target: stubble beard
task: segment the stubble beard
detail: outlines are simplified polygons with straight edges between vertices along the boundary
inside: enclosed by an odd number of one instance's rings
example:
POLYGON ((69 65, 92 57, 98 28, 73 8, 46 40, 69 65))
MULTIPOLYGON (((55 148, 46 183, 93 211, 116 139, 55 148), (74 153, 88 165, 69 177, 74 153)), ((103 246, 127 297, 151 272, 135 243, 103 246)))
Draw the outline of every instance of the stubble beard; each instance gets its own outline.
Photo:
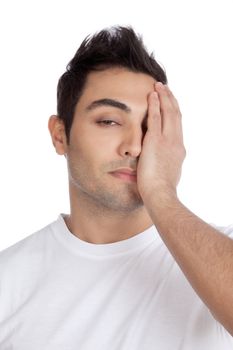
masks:
POLYGON ((90 211, 108 214, 112 213, 125 216, 135 211, 137 212, 145 206, 138 191, 136 183, 129 183, 116 179, 111 179, 111 174, 104 174, 104 176, 100 178, 91 178, 83 173, 81 173, 73 168, 69 170, 69 178, 70 184, 76 193, 77 200, 84 201, 86 205, 90 205, 90 211), (106 178, 106 182, 102 181, 106 178))

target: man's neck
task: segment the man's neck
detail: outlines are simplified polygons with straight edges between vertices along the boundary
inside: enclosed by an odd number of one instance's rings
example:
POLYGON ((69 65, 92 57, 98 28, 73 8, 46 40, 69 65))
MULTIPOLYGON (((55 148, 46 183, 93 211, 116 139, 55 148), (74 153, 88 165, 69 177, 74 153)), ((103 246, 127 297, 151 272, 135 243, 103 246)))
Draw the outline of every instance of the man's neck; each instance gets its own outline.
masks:
POLYGON ((144 231, 148 228, 153 225, 152 221, 144 206, 143 206, 136 210, 124 213, 104 207, 97 203, 91 202, 79 197, 72 198, 71 195, 70 206, 70 215, 67 215, 64 219, 69 230, 77 237, 84 241, 95 244, 101 244, 112 243, 127 239, 136 235, 139 233, 144 231))

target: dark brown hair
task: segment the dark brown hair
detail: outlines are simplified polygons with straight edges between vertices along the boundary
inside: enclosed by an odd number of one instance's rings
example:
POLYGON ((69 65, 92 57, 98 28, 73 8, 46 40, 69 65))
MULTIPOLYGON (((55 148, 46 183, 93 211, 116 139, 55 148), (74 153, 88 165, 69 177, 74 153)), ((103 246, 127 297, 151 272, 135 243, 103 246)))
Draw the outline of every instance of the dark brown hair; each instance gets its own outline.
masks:
POLYGON ((91 71, 102 70, 116 66, 123 67, 135 72, 145 73, 151 76, 157 81, 167 84, 167 79, 165 71, 154 58, 153 53, 149 54, 145 47, 141 36, 135 34, 131 26, 126 27, 118 26, 113 27, 99 31, 92 36, 88 35, 81 44, 79 48, 72 59, 68 64, 66 68, 66 72, 60 77, 57 89, 57 116, 63 120, 68 144, 69 142, 69 136, 73 120, 75 107, 83 91, 87 76, 91 71))

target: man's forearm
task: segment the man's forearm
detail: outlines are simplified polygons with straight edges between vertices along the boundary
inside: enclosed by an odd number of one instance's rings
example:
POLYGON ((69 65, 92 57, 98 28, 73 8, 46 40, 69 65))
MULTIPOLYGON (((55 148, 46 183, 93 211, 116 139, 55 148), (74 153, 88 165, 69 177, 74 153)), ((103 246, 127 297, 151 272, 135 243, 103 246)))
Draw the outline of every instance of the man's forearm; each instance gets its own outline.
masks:
POLYGON ((161 196, 159 200, 157 196, 150 198, 150 203, 147 207, 149 213, 164 242, 194 289, 210 310, 215 318, 233 335, 233 240, 223 234, 206 223, 194 214, 188 209, 176 198, 165 197, 161 196))

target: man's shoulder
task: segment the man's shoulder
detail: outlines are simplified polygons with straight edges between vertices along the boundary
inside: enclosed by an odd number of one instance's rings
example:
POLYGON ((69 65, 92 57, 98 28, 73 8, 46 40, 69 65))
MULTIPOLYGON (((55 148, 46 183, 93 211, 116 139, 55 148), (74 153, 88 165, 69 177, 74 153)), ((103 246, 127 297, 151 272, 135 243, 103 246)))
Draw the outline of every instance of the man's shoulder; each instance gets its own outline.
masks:
POLYGON ((32 233, 21 240, 6 248, 0 252, 0 274, 5 270, 12 269, 12 268, 34 259, 39 256, 48 243, 52 232, 51 228, 52 228, 53 223, 51 223, 33 233, 32 233))

